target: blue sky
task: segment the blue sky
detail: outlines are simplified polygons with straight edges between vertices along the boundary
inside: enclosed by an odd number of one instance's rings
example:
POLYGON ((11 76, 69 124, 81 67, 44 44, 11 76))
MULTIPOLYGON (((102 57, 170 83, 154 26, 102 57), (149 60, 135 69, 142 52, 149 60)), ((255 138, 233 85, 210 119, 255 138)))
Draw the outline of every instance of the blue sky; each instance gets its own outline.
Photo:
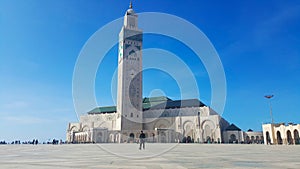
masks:
MULTIPOLYGON (((35 0, 0 0, 0 7, 0 118, 0 140, 30 140, 37 138, 43 141, 54 138, 65 139, 65 133, 68 122, 77 121, 72 98, 72 80, 75 63, 81 49, 87 40, 100 28, 113 20, 123 16, 128 8, 129 1, 111 0, 77 1, 45 0, 41 1, 35 0)), ((249 0, 241 1, 237 0, 229 1, 185 1, 163 0, 141 1, 135 0, 133 3, 135 12, 161 12, 176 15, 192 23, 204 32, 216 49, 222 62, 226 76, 227 88, 227 97, 223 117, 243 129, 261 130, 261 123, 270 121, 268 101, 262 96, 268 94, 274 94, 272 101, 275 122, 291 122, 300 123, 300 118, 298 105, 300 98, 300 1, 269 1, 249 0)), ((186 46, 171 38, 155 35, 144 35, 144 48, 155 47, 170 51, 178 55, 190 68, 194 73, 198 83, 202 101, 209 105, 211 97, 211 88, 207 73, 203 65, 186 46)), ((111 77, 117 66, 117 48, 115 45, 105 57, 98 71, 95 82, 96 86, 95 90, 98 103, 102 106, 114 104, 111 94, 111 77)), ((155 70, 144 71, 144 96, 150 96, 152 89, 160 89, 172 99, 180 99, 177 86, 169 75, 155 70)))

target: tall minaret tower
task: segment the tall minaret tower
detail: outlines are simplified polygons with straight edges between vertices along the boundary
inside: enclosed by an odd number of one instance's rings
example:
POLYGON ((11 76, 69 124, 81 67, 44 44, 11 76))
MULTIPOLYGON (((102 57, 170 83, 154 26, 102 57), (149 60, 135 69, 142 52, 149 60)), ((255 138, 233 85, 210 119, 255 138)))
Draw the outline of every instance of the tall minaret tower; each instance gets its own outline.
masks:
POLYGON ((132 4, 131 2, 129 8, 126 12, 124 18, 124 24, 119 35, 119 41, 118 64, 118 77, 117 108, 117 112, 121 115, 116 122, 116 126, 118 130, 127 130, 131 131, 138 130, 142 130, 142 70, 142 30, 138 29, 138 17, 132 8, 132 4))

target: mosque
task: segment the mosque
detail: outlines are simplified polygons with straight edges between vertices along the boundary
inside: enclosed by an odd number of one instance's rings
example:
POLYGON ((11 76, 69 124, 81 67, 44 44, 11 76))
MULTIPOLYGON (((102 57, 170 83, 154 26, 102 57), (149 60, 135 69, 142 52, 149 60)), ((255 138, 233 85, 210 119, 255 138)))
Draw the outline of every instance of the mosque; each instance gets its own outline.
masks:
POLYGON ((66 138, 68 143, 128 143, 137 141, 141 130, 145 132, 147 142, 171 143, 178 142, 218 143, 237 143, 249 141, 249 142, 262 143, 264 139, 261 132, 251 132, 253 131, 244 132, 236 126, 227 121, 211 108, 197 99, 177 100, 173 100, 165 96, 157 97, 143 98, 142 94, 142 57, 143 35, 142 30, 138 28, 138 17, 132 8, 132 3, 126 12, 124 18, 124 23, 119 34, 118 71, 117 106, 97 107, 81 116, 79 122, 75 123, 69 123, 67 129, 66 138))

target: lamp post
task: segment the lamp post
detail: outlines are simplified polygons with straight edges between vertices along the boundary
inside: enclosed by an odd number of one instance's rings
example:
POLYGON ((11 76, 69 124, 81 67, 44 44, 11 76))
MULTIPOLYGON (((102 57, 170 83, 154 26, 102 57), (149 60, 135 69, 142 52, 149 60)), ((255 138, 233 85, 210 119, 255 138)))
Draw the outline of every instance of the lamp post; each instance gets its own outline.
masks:
POLYGON ((271 99, 272 97, 273 99, 274 95, 267 95, 263 97, 267 98, 269 100, 270 112, 271 120, 271 124, 275 123, 274 122, 273 118, 272 109, 271 99))
POLYGON ((270 110, 271 122, 271 126, 272 136, 273 144, 276 144, 275 136, 274 129, 274 121, 273 117, 272 110, 271 98, 275 97, 273 96, 275 95, 265 95, 264 97, 268 99, 269 101, 270 110))

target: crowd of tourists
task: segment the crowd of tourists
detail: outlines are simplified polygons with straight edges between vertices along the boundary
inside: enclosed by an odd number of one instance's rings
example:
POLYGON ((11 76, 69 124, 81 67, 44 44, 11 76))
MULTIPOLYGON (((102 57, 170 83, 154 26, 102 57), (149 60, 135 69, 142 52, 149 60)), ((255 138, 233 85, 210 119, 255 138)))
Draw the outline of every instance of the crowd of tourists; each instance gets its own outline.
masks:
POLYGON ((66 142, 64 142, 60 139, 61 140, 53 139, 52 141, 42 142, 42 143, 37 140, 39 139, 34 139, 31 141, 25 141, 21 142, 20 140, 16 140, 11 142, 6 142, 5 140, 1 141, 0 140, 0 144, 30 144, 34 145, 43 144, 51 144, 55 145, 59 144, 63 144, 66 142))

